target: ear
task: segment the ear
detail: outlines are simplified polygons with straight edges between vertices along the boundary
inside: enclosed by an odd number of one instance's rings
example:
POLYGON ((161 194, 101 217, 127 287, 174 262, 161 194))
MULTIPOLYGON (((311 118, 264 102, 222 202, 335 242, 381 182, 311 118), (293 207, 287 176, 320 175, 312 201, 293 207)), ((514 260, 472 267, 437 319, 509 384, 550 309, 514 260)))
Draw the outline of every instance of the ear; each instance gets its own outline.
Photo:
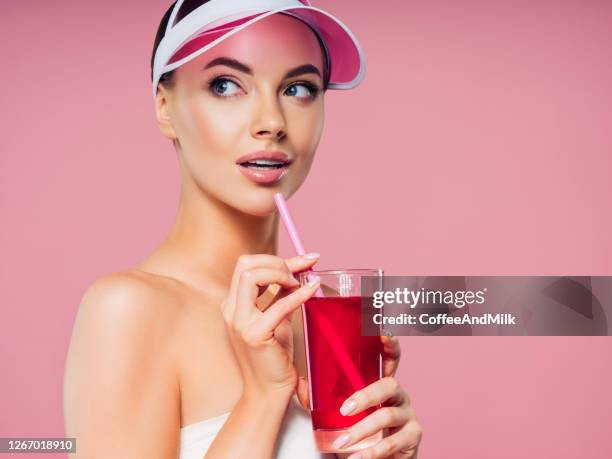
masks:
POLYGON ((178 138, 172 125, 171 108, 171 104, 170 104, 172 95, 171 91, 167 89, 162 85, 160 84, 157 91, 155 102, 156 117, 158 126, 162 135, 173 141, 178 138))

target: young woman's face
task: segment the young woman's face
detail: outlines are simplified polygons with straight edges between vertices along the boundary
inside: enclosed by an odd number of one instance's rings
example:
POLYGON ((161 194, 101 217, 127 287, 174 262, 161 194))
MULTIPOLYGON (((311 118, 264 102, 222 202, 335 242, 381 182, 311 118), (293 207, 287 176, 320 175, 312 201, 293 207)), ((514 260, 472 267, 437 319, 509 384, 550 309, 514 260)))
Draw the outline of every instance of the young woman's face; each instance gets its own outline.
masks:
POLYGON ((294 193, 306 178, 322 133, 324 116, 323 83, 324 55, 315 34, 299 20, 285 15, 275 14, 249 26, 175 70, 175 86, 170 90, 158 91, 158 121, 162 110, 169 123, 162 130, 166 136, 177 139, 179 154, 192 182, 203 192, 245 213, 262 216, 274 211, 273 194, 280 191, 287 197, 294 193), (243 156, 254 152, 272 152, 284 154, 289 164, 279 169, 240 161, 243 156), (163 91, 167 102, 159 103, 163 91))

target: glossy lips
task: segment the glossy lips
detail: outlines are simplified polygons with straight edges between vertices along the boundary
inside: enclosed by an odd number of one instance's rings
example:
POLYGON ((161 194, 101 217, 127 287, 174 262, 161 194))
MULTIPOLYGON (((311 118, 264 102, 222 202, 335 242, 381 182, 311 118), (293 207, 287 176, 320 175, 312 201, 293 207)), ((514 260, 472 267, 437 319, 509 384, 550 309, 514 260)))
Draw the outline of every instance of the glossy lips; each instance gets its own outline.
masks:
POLYGON ((242 174, 256 183, 261 184, 271 184, 280 180, 286 173, 292 161, 287 154, 277 151, 257 151, 240 157, 236 162, 239 167, 242 174))

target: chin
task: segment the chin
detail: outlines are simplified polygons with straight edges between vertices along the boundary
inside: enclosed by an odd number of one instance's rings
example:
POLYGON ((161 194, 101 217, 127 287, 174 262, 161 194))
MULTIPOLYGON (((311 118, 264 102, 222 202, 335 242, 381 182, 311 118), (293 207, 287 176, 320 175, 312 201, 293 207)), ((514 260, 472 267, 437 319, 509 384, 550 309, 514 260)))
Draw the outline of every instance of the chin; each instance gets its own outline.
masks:
POLYGON ((278 192, 283 192, 283 190, 278 187, 270 187, 268 188, 261 188, 256 191, 252 191, 238 199, 239 203, 234 207, 244 213, 250 215, 260 217, 266 217, 276 212, 276 207, 273 199, 273 195, 278 192))

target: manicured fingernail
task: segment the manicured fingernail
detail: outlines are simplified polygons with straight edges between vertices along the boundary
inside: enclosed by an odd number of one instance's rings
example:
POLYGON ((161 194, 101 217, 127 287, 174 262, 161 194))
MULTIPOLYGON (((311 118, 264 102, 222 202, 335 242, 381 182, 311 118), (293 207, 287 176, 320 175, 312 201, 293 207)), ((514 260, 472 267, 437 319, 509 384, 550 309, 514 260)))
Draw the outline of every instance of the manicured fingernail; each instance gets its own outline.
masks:
POLYGON ((309 259, 313 259, 320 258, 320 253, 312 252, 310 253, 304 254, 303 257, 309 259))
POLYGON ((333 443, 333 447, 336 448, 340 448, 345 445, 349 440, 350 436, 347 432, 336 439, 333 443))
POLYGON ((312 287, 318 284, 320 280, 321 279, 317 276, 310 276, 309 280, 307 284, 308 287, 312 287))
POLYGON ((345 416, 353 411, 356 407, 356 402, 353 400, 349 400, 344 402, 340 409, 341 414, 345 416))
POLYGON ((348 457, 347 459, 362 459, 362 457, 360 453, 355 453, 357 454, 354 454, 348 457))

